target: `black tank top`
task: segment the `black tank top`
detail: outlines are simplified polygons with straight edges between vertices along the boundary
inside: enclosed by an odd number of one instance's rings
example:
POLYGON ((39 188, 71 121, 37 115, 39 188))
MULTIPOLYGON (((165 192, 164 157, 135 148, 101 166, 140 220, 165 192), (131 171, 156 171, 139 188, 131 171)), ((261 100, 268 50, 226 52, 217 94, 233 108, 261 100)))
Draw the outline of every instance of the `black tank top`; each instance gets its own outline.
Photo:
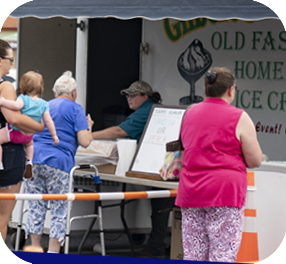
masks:
MULTIPOLYGON (((6 120, 2 113, 1 108, 0 109, 0 129, 4 127, 5 127, 6 123, 6 120)), ((3 82, 5 81, 1 78, 0 79, 0 84, 3 82)))

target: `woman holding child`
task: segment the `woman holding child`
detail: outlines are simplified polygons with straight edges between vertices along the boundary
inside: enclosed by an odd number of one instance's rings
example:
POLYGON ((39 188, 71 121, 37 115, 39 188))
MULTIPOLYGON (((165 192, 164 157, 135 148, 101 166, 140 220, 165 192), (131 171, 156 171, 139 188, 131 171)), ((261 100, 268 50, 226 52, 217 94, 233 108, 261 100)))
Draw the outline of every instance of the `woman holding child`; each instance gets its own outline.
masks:
MULTIPOLYGON (((21 184, 25 170, 25 164, 26 160, 24 147, 20 144, 14 144, 10 142, 2 145, 3 151, 3 160, 4 170, 0 170, 0 193, 18 193, 20 190, 21 184)), ((14 87, 10 82, 2 80, 2 77, 9 73, 9 71, 14 61, 12 49, 8 42, 0 39, 0 96, 10 100, 16 100, 17 96, 14 87)), ((0 117, 0 126, 1 128, 5 127, 7 122, 10 124, 27 133, 41 132, 44 128, 43 124, 35 121, 29 117, 23 114, 18 110, 11 110, 1 106, 0 117)), ((16 200, 0 200, 0 232, 4 241, 6 238, 7 228, 12 211, 15 205, 16 200)))

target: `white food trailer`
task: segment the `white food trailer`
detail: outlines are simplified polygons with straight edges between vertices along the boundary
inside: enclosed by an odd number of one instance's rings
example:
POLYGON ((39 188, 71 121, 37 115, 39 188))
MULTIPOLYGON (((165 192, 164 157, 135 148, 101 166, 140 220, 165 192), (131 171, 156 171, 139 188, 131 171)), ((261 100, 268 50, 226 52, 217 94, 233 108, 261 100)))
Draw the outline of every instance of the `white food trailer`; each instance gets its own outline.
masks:
MULTIPOLYGON (((34 0, 17 8, 11 15, 20 18, 19 23, 18 56, 17 61, 18 77, 28 70, 37 70, 44 76, 45 84, 44 98, 48 100, 53 97, 52 88, 53 82, 66 70, 71 70, 76 77, 78 84, 78 101, 95 120, 94 130, 118 124, 130 113, 125 98, 120 96, 119 91, 139 79, 145 80, 162 95, 164 105, 186 105, 204 100, 203 75, 212 66, 223 66, 231 69, 236 76, 238 89, 235 105, 247 111, 254 121, 259 141, 263 151, 270 159, 255 171, 257 215, 259 242, 259 259, 265 259, 278 248, 284 236, 286 228, 286 198, 284 188, 286 181, 286 173, 284 161, 286 161, 286 125, 285 121, 286 99, 286 33, 282 23, 271 9, 255 1, 196 0, 190 1, 176 0, 162 1, 132 1, 92 0, 71 1, 55 0, 34 0)), ((141 201, 140 206, 143 216, 134 218, 134 207, 126 208, 127 220, 131 222, 130 228, 150 228, 150 207, 148 201, 141 201)), ((122 228, 121 222, 111 219, 109 210, 103 217, 105 228, 122 228)), ((87 202, 82 208, 93 207, 87 202)))

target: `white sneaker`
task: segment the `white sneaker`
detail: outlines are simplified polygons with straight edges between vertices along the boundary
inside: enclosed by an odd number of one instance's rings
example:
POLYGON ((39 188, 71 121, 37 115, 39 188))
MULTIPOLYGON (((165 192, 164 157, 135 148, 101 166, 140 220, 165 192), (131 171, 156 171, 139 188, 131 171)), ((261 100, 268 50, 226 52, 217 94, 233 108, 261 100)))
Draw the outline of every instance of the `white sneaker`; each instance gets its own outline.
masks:
POLYGON ((101 244, 97 243, 96 243, 93 248, 93 251, 99 253, 103 252, 102 251, 102 249, 101 244))
POLYGON ((24 178, 28 179, 32 177, 32 169, 33 165, 31 160, 27 160, 26 162, 26 166, 24 174, 24 178))
POLYGON ((4 170, 3 164, 4 163, 0 162, 0 170, 4 170))

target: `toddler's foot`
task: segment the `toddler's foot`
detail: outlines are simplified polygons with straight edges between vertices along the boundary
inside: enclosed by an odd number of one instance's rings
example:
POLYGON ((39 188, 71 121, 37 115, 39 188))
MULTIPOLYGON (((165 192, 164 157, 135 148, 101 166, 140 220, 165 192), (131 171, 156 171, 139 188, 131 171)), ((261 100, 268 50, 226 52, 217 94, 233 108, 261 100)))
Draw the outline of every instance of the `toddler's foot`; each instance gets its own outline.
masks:
POLYGON ((0 162, 0 170, 4 170, 3 164, 4 163, 0 162))
POLYGON ((26 166, 24 174, 24 178, 28 179, 32 177, 32 168, 33 164, 32 164, 31 160, 27 160, 26 162, 26 166))

